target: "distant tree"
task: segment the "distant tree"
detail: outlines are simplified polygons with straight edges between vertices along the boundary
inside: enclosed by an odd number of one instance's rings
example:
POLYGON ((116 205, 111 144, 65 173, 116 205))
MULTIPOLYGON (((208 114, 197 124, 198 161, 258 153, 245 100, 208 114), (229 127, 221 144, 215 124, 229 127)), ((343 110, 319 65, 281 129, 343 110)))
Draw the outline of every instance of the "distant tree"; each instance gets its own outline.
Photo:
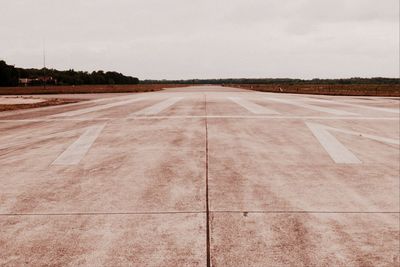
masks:
POLYGON ((19 77, 18 74, 18 70, 13 66, 7 65, 5 61, 1 60, 0 63, 0 86, 14 86, 18 85, 19 80, 18 82, 19 77))
MULTIPOLYGON (((60 71, 53 69, 45 69, 46 77, 53 77, 53 84, 57 80, 57 84, 64 85, 100 84, 139 84, 139 78, 128 76, 124 76, 123 74, 115 72, 94 71, 90 73, 83 71, 75 71, 73 68, 66 71, 60 71)), ((7 65, 5 61, 0 61, 0 86, 17 86, 20 78, 28 78, 33 79, 31 85, 40 85, 42 79, 36 79, 42 77, 43 77, 44 69, 30 69, 16 68, 13 66, 7 65)))

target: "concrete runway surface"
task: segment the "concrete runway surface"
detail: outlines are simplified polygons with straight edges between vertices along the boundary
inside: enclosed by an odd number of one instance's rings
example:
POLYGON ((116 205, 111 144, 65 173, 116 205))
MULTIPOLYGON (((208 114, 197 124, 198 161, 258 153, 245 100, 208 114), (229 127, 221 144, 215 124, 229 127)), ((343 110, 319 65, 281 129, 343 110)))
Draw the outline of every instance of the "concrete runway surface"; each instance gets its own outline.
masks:
POLYGON ((0 113, 0 266, 42 265, 83 266, 375 266, 399 266, 399 204, 399 99, 391 98, 319 96, 262 93, 218 86, 203 86, 167 90, 153 93, 85 95, 90 101, 60 106, 0 113))

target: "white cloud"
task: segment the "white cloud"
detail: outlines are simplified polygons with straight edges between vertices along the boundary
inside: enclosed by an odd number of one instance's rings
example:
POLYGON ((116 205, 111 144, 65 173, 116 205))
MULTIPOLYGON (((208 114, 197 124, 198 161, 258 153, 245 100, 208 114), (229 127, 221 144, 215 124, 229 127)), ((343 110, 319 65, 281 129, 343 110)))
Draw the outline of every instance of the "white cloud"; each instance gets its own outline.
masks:
POLYGON ((216 0, 189 1, 185 0, 71 0, 67 1, 35 0, 2 1, 0 13, 0 55, 11 64, 28 67, 37 67, 41 66, 42 40, 46 39, 48 66, 63 69, 92 70, 96 69, 115 70, 142 78, 249 77, 302 77, 398 76, 399 68, 399 4, 397 0, 216 0))

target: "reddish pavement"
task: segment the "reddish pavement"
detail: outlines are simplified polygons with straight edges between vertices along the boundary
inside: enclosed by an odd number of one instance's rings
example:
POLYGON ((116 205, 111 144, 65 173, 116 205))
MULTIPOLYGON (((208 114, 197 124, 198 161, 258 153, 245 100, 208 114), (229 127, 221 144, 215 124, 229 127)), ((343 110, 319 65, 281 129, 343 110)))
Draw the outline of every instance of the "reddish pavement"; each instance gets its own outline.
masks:
POLYGON ((399 249, 400 199, 399 98, 343 97, 263 93, 217 86, 203 86, 172 89, 154 93, 85 95, 88 101, 61 106, 0 113, 0 266, 7 266, 255 266, 399 266, 400 260, 399 249))

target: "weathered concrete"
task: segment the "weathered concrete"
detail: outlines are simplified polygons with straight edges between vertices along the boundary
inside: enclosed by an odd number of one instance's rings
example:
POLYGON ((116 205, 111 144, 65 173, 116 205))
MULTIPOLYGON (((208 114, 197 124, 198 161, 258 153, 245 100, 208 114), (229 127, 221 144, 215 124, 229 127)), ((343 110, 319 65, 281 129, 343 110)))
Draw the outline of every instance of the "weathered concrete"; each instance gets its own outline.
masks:
POLYGON ((88 101, 62 106, 0 113, 0 265, 11 266, 69 265, 98 266, 206 266, 208 259, 213 266, 397 266, 399 262, 400 185, 399 114, 399 99, 387 98, 314 96, 262 93, 216 86, 170 89, 154 93, 109 95, 84 95, 88 101))

